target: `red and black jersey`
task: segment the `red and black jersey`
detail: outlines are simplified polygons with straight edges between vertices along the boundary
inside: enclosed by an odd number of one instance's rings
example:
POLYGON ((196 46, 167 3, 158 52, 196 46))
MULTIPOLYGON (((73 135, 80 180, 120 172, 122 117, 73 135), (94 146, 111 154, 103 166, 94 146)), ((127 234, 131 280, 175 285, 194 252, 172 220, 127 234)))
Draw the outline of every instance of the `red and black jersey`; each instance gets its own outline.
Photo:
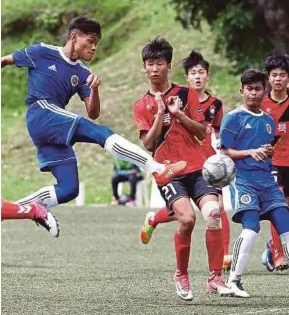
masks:
MULTIPOLYGON (((168 160, 172 163, 183 160, 187 162, 187 167, 184 172, 184 174, 193 172, 202 169, 205 158, 201 151, 200 144, 198 140, 193 136, 189 132, 178 119, 167 110, 165 111, 162 132, 156 143, 153 154, 156 161, 162 163, 166 160, 168 160)), ((200 105, 196 91, 188 87, 172 84, 170 88, 163 94, 164 101, 171 96, 179 96, 182 101, 183 105, 182 109, 188 117, 199 122, 203 122, 205 119, 200 105)), ((133 113, 136 126, 139 131, 149 131, 151 128, 158 110, 158 106, 153 95, 148 91, 144 96, 135 102, 133 106, 133 113)))
POLYGON ((208 93, 208 97, 205 101, 201 102, 200 103, 202 109, 205 117, 206 133, 205 137, 202 143, 201 148, 202 151, 205 156, 208 157, 216 153, 213 148, 212 145, 211 136, 213 127, 214 128, 220 128, 222 117, 223 119, 223 105, 222 101, 208 93))
POLYGON ((276 126, 276 133, 275 135, 274 146, 273 165, 280 166, 289 166, 289 96, 282 102, 278 102, 272 99, 269 93, 264 99, 261 104, 261 109, 268 114, 271 115, 275 122, 276 126))

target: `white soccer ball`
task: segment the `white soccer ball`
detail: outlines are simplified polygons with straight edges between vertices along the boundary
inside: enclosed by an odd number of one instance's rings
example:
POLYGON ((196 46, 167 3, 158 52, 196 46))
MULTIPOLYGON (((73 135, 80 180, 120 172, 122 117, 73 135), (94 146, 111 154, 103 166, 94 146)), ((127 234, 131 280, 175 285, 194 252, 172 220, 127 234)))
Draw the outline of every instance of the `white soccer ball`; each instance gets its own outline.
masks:
POLYGON ((203 166, 202 173, 204 180, 210 185, 216 188, 222 188, 226 186, 232 182, 235 177, 236 169, 235 164, 231 158, 226 155, 220 154, 216 154, 209 157, 205 162, 203 166))

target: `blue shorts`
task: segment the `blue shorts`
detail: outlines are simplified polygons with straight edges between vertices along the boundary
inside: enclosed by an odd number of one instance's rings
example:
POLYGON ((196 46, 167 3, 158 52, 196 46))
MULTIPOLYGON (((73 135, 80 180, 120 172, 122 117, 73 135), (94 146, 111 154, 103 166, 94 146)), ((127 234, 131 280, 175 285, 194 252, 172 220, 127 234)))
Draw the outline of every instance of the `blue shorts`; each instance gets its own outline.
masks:
POLYGON ((256 210, 260 212, 260 219, 261 221, 267 212, 280 207, 288 207, 283 193, 276 183, 272 174, 262 170, 237 170, 235 181, 230 184, 231 201, 234 213, 232 219, 235 222, 240 223, 239 215, 241 211, 252 210, 256 210))
POLYGON ((37 154, 39 162, 40 171, 49 171, 51 166, 74 162, 76 162, 76 157, 73 149, 71 143, 72 138, 78 125, 79 121, 82 117, 78 115, 60 108, 53 104, 49 104, 46 100, 41 100, 29 106, 26 116, 27 128, 31 138, 38 151, 37 154))

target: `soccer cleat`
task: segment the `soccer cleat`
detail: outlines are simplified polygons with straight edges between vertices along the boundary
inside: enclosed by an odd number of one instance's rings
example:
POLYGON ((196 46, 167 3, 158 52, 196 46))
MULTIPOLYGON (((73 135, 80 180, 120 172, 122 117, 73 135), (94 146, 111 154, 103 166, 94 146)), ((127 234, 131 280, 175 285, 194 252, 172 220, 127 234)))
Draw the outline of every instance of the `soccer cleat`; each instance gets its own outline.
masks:
POLYGON ((58 237, 60 231, 58 221, 56 217, 50 212, 49 212, 45 206, 41 201, 37 201, 37 202, 30 203, 35 207, 35 218, 32 220, 35 221, 37 225, 41 225, 42 226, 47 230, 50 235, 54 237, 58 237))
POLYGON ((193 297, 190 285, 189 277, 187 273, 185 274, 179 274, 177 271, 174 275, 173 280, 175 284, 176 288, 176 292, 179 297, 184 300, 189 301, 193 299, 193 297))
POLYGON ((221 276, 216 275, 212 275, 214 276, 208 280, 206 284, 206 292, 216 294, 220 296, 234 296, 234 294, 232 290, 225 284, 221 277, 221 276))
POLYGON ((277 271, 281 271, 281 272, 286 270, 289 269, 289 267, 287 263, 286 262, 284 257, 277 257, 279 258, 275 259, 275 270, 277 271))
POLYGON ((233 296, 238 297, 245 298, 249 298, 250 296, 244 289, 243 284, 241 282, 241 275, 238 275, 236 279, 227 284, 228 288, 230 288, 232 291, 233 292, 233 296))
POLYGON ((149 224, 149 220, 153 218, 155 216, 155 212, 151 211, 152 212, 148 212, 145 217, 144 223, 141 229, 140 233, 140 237, 143 244, 148 244, 152 236, 153 231, 156 228, 149 224))
POLYGON ((223 267, 222 268, 224 272, 226 272, 230 271, 231 267, 232 259, 232 255, 224 255, 223 267))
POLYGON ((157 184, 161 186, 165 185, 170 182, 173 178, 177 176, 182 175, 187 165, 187 162, 183 161, 180 161, 176 163, 172 164, 171 164, 167 161, 165 161, 165 169, 163 172, 159 173, 154 172, 153 175, 155 179, 157 184))
POLYGON ((267 248, 266 248, 263 253, 262 256, 262 263, 266 268, 269 272, 273 272, 275 270, 275 266, 273 261, 273 257, 271 251, 267 248))

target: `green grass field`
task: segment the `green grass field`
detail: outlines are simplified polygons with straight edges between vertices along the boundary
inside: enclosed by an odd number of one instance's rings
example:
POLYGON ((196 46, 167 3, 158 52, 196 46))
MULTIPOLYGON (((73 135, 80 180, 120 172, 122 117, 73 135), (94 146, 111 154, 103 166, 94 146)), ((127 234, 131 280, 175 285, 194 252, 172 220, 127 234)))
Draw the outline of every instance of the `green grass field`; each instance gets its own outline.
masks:
MULTIPOLYGON (((55 211, 61 223, 61 234, 59 239, 51 239, 46 232, 29 221, 2 222, 2 315, 58 315, 133 314, 195 315, 210 314, 238 315, 245 314, 273 314, 284 315, 289 314, 289 280, 288 273, 279 275, 267 272, 260 263, 260 258, 268 233, 268 224, 264 223, 258 241, 252 252, 244 278, 246 290, 253 295, 251 299, 220 298, 215 296, 207 296, 203 289, 207 274, 206 250, 204 244, 204 226, 200 215, 193 237, 190 267, 190 273, 195 299, 191 302, 184 302, 177 297, 171 279, 175 266, 173 243, 174 223, 161 226, 157 229, 150 244, 145 246, 140 243, 138 235, 140 226, 146 210, 115 207, 81 207, 59 207, 55 211)), ((233 224, 232 229, 232 241, 239 234, 240 226, 233 224)))

